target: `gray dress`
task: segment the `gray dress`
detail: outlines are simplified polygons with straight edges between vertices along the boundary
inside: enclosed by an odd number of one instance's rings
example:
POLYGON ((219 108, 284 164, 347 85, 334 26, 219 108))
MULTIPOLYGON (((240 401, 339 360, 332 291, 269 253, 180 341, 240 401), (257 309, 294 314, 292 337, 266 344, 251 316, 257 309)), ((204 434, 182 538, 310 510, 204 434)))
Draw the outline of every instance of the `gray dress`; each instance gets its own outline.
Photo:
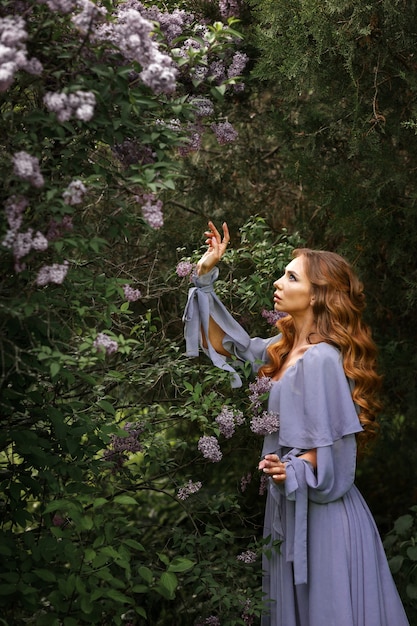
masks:
MULTIPOLYGON (((408 626, 408 621, 390 572, 379 533, 368 507, 354 483, 356 460, 356 434, 362 430, 352 398, 350 385, 345 375, 339 350, 325 343, 314 344, 272 387, 269 396, 269 411, 279 414, 280 430, 265 437, 262 454, 275 453, 286 463, 286 481, 282 487, 269 480, 265 514, 264 537, 280 541, 280 549, 263 558, 263 587, 269 607, 262 619, 262 626, 408 626), (304 450, 317 448, 317 470, 299 456, 304 450)), ((266 347, 279 338, 251 339, 214 294, 213 284, 219 273, 215 270, 195 280, 196 287, 191 289, 184 317, 187 352, 191 357, 198 353, 201 326, 208 338, 208 320, 210 315, 225 332, 224 345, 237 361, 252 362, 255 371, 266 358, 266 347)), ((215 365, 231 372, 233 386, 239 386, 241 382, 234 363, 217 354, 209 343, 206 351, 215 365)))

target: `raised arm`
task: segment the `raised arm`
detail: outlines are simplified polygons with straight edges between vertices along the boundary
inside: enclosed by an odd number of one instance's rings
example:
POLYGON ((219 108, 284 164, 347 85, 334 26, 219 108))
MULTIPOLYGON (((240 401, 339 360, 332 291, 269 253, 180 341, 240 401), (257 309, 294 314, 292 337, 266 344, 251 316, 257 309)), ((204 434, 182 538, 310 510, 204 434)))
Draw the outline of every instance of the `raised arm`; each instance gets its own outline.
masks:
MULTIPOLYGON (((200 276, 207 273, 216 266, 226 251, 230 238, 228 227, 225 221, 222 226, 223 232, 223 239, 213 222, 208 221, 209 230, 204 233, 206 237, 206 241, 208 248, 197 264, 197 274, 200 276)), ((225 356, 229 357, 230 353, 225 349, 222 342, 225 335, 224 331, 210 316, 209 321, 209 340, 216 352, 225 356)), ((201 330, 202 338, 202 343, 205 348, 208 348, 207 339, 202 328, 201 330)))
POLYGON ((228 243, 230 242, 230 237, 228 227, 225 221, 222 226, 223 232, 223 239, 212 221, 208 221, 209 230, 204 233, 206 237, 206 241, 208 248, 197 264, 197 273, 199 276, 207 273, 216 266, 226 251, 228 243))

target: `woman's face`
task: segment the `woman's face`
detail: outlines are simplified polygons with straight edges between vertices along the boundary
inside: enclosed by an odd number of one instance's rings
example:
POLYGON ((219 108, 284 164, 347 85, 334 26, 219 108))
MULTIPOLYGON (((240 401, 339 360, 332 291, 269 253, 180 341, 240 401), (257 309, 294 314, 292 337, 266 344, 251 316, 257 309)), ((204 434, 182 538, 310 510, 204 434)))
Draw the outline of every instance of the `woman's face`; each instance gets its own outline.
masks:
POLYGON ((302 255, 292 260, 286 268, 283 276, 274 282, 275 291, 274 294, 274 308, 276 311, 285 312, 292 315, 301 315, 311 310, 311 308, 314 298, 312 294, 312 287, 311 283, 307 277, 304 269, 305 263, 304 256, 302 255))

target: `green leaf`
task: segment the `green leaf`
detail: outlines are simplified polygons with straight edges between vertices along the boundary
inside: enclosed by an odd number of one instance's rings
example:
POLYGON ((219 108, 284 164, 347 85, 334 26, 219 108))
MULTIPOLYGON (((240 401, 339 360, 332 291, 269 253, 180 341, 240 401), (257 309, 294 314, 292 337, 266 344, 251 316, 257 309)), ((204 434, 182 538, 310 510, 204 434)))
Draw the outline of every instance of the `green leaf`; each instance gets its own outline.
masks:
POLYGON ((36 569, 35 568, 34 573, 37 577, 46 582, 55 582, 56 580, 56 575, 50 570, 40 569, 36 569))
POLYGON ((410 546, 407 550, 407 556, 413 561, 417 561, 417 546, 410 546))
POLYGON ((157 589, 162 595, 168 599, 172 599, 176 596, 174 593, 178 585, 178 580, 175 574, 171 572, 164 572, 161 576, 157 589))
POLYGON ((175 557, 168 567, 168 572, 182 572, 187 571, 193 568, 196 563, 186 558, 180 557, 175 557))
POLYGON ((128 495, 119 495, 114 498, 114 503, 125 505, 133 505, 137 506, 137 501, 132 497, 128 495))
POLYGON ((132 598, 130 598, 116 589, 109 589, 107 593, 108 597, 117 602, 124 604, 128 603, 129 604, 133 604, 134 602, 132 598))
POLYGON ((148 567, 144 566, 140 566, 138 569, 138 572, 142 579, 146 581, 149 585, 152 581, 153 579, 153 573, 148 567))
POLYGON ((114 407, 109 401, 105 400, 101 400, 97 402, 97 405, 101 408, 107 413, 113 415, 115 414, 115 411, 114 407))

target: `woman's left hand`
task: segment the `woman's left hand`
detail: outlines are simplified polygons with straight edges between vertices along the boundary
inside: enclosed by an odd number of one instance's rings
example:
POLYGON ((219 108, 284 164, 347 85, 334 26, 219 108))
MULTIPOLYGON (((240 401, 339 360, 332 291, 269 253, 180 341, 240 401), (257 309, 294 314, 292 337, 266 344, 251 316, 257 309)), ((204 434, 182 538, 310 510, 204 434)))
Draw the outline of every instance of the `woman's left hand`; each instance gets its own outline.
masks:
POLYGON ((267 454, 264 458, 258 465, 258 469, 263 470, 263 472, 272 478, 272 480, 278 484, 284 483, 286 479, 286 467, 285 463, 281 462, 278 456, 274 454, 267 454))

